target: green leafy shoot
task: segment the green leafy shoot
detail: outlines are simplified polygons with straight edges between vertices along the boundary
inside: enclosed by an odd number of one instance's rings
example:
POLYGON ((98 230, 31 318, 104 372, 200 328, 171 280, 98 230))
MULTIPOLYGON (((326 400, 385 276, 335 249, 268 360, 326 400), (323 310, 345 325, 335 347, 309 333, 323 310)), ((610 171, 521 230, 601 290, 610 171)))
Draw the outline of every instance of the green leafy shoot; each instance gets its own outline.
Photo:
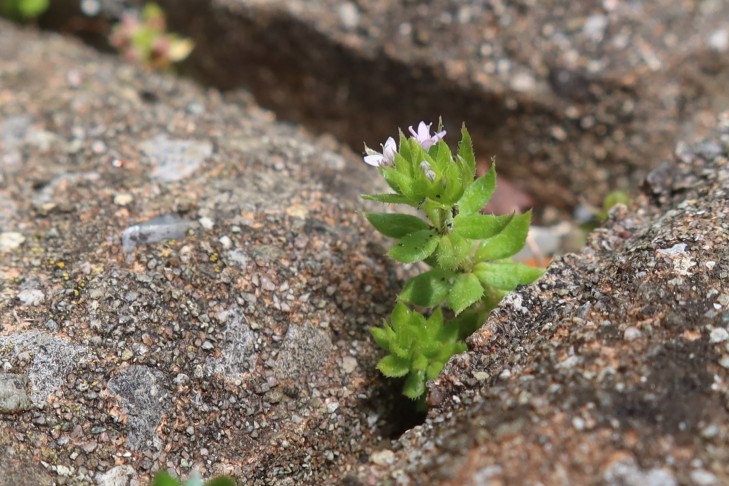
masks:
POLYGON ((149 3, 144 6, 141 15, 126 14, 118 24, 114 26, 109 40, 111 44, 119 50, 125 59, 145 65, 153 69, 166 70, 174 63, 182 61, 190 54, 194 47, 194 41, 166 31, 166 19, 164 11, 154 3, 149 3))
POLYGON ((366 148, 365 162, 377 167, 394 193, 362 196, 366 199, 386 204, 404 205, 420 210, 422 216, 385 212, 366 213, 367 220, 382 234, 394 240, 389 252, 392 258, 403 263, 425 262, 433 268, 406 281, 389 321, 371 329, 374 340, 387 353, 376 365, 386 377, 403 379, 403 394, 410 398, 422 400, 428 380, 435 379, 451 356, 466 349, 464 339, 478 328, 505 294, 540 277, 544 271, 509 260, 525 245, 532 212, 496 216, 481 213, 496 189, 496 170, 493 162, 488 172, 476 179, 476 161, 470 136, 464 124, 455 157, 443 139, 446 133, 440 126, 437 133, 431 135, 430 126, 421 122, 417 131, 410 127, 411 138, 400 132, 397 143, 392 136, 382 145, 382 153, 366 148))

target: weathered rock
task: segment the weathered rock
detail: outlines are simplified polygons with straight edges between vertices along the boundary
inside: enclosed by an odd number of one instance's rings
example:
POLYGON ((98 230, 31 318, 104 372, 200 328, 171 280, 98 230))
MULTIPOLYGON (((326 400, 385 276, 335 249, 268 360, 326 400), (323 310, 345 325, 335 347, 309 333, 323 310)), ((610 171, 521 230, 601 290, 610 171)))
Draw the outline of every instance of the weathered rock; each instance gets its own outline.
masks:
POLYGON ((97 486, 140 486, 140 483, 134 470, 131 466, 125 465, 127 466, 117 466, 102 474, 101 473, 97 475, 97 486))
MULTIPOLYGON (((236 475, 242 484, 335 483, 351 466, 350 459, 371 454, 382 441, 393 400, 386 381, 373 368, 379 356, 367 328, 385 316, 399 281, 360 213, 359 193, 381 190, 379 176, 344 148, 331 141, 327 146, 291 126, 275 123, 271 114, 252 105, 245 109, 226 103, 217 92, 126 65, 56 35, 21 31, 0 21, 0 126, 6 127, 0 158, 9 154, 14 163, 2 163, 0 200, 13 203, 14 211, 3 213, 3 230, 20 235, 7 238, 0 257, 0 361, 4 371, 28 376, 33 410, 0 417, 0 437, 10 437, 24 450, 32 450, 54 482, 69 484, 147 484, 153 471, 165 468, 185 477, 196 467, 205 478, 221 472, 236 475), (166 163, 182 164, 177 177, 162 176, 154 171, 166 163), (44 133, 51 142, 40 145, 34 132, 44 133), (167 154, 171 142, 176 153, 167 154)), ((11 461, 14 478, 37 467, 11 461)))
POLYGON ((32 405, 25 390, 25 386, 28 378, 22 375, 6 373, 0 373, 0 413, 13 413, 23 411, 30 409, 32 405))
POLYGON ((597 231, 585 251, 556 260, 538 283, 508 295, 483 328, 469 339, 470 350, 452 360, 433 385, 428 399, 431 406, 426 424, 405 433, 397 442, 394 459, 384 462, 373 457, 356 474, 364 484, 501 484, 524 483, 557 484, 723 484, 729 482, 729 415, 727 408, 729 392, 729 254, 729 112, 722 120, 723 133, 707 142, 682 146, 680 157, 651 176, 645 192, 629 212, 624 206, 613 211, 608 226, 597 231), (670 171, 670 180, 659 175, 670 171))
POLYGON ((155 432, 160 423, 163 413, 170 408, 170 395, 166 387, 165 377, 163 373, 151 367, 134 365, 124 369, 110 380, 107 385, 108 391, 120 401, 128 431, 127 444, 131 449, 159 449, 161 443, 155 432))
MULTIPOLYGON (((4 232, 17 233, 0 258, 0 357, 6 370, 28 375, 34 410, 0 418, 0 482, 145 484, 153 470, 235 474, 243 484, 333 484, 337 483, 470 484, 522 482, 693 483, 727 482, 727 400, 729 273, 727 202, 729 132, 700 144, 678 146, 676 163, 659 164, 660 153, 649 150, 672 138, 676 130, 664 130, 652 143, 640 138, 652 121, 670 120, 647 88, 651 75, 638 81, 637 100, 650 100, 631 121, 627 146, 644 148, 645 167, 657 166, 631 211, 619 207, 582 253, 558 260, 538 285, 512 293, 431 388, 429 420, 392 443, 386 440, 391 392, 373 367, 380 356, 366 330, 385 316, 397 289, 397 277, 360 215, 357 194, 374 190, 373 173, 340 146, 330 149, 252 105, 234 106, 187 83, 123 65, 54 35, 19 31, 0 21, 0 127, 4 127, 0 196, 13 210, 0 210, 4 232), (155 150, 142 144, 161 135, 178 143, 204 144, 205 150, 183 156, 184 178, 155 177, 155 150), (162 215, 194 223, 171 239, 146 237, 123 249, 124 230, 162 215)), ((505 93, 515 99, 527 135, 556 114, 526 108, 532 82, 522 74, 505 93)), ((347 28, 366 25, 367 18, 351 5, 336 10, 347 28)), ((598 146, 599 132, 586 127, 587 138, 570 139, 582 153, 598 146)), ((603 29, 603 18, 584 19, 590 37, 603 29)), ((237 26, 241 18, 215 12, 215 20, 237 26)), ((714 21, 703 11, 690 21, 711 27, 714 21)), ((580 116, 598 106, 576 99, 580 116)), ((381 123, 376 106, 364 113, 381 123)))
POLYGON ((51 475, 44 471, 42 466, 38 464, 37 458, 34 458, 35 448, 29 448, 20 443, 10 435, 4 433, 0 435, 0 448, 2 460, 0 460, 0 486, 14 486, 23 485, 52 486, 54 483, 51 475))
POLYGON ((0 337, 0 356, 4 359, 16 359, 27 365, 27 377, 31 384, 30 398, 34 404, 41 407, 46 406, 50 395, 63 385, 68 373, 72 371, 83 359, 83 355, 87 352, 87 348, 69 343, 48 333, 37 331, 28 331, 0 337), (7 355, 5 351, 10 351, 7 355))
MULTIPOLYGON (((729 106, 724 80, 729 76, 729 2, 715 0, 678 2, 670 0, 637 3, 596 0, 569 2, 562 0, 512 2, 439 0, 416 3, 388 0, 357 2, 338 0, 243 0, 201 1, 160 0, 172 29, 193 37, 197 46, 184 67, 200 79, 225 89, 247 87, 263 105, 274 109, 283 118, 295 120, 317 131, 330 132, 359 150, 363 139, 375 147, 398 128, 441 115, 452 134, 465 119, 484 160, 495 154, 500 170, 543 202, 571 206, 584 198, 598 204, 609 190, 637 185, 652 166, 669 156, 677 138, 704 132, 720 108, 729 106)), ((77 8, 79 2, 65 0, 77 8)))

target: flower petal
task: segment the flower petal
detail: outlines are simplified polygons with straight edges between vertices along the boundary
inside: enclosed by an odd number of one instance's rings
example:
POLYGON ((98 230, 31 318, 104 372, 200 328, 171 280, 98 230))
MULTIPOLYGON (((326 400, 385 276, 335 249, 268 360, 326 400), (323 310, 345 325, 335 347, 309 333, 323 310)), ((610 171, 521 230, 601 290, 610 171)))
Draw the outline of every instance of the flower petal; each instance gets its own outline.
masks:
POLYGON ((372 166, 378 167, 383 164, 382 163, 384 158, 382 154, 377 153, 371 154, 364 157, 364 162, 372 166))

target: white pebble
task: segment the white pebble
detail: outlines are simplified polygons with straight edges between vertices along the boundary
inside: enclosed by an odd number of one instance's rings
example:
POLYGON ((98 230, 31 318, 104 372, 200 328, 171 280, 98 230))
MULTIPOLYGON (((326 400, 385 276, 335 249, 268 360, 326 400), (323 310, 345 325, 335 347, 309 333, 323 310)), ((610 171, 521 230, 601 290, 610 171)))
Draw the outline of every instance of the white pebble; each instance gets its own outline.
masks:
POLYGON ((206 217, 203 217, 198 220, 201 225, 204 229, 209 230, 213 229, 214 225, 214 221, 210 218, 206 217))
POLYGON ((14 249, 18 247, 25 241, 25 237, 21 233, 15 232, 0 232, 0 251, 5 251, 14 249))
POLYGON ((229 250, 232 246, 232 239, 227 236, 223 236, 219 238, 219 242, 220 242, 224 249, 229 250))
POLYGON ((39 290, 35 289, 25 290, 19 292, 17 296, 22 303, 26 305, 33 306, 37 305, 43 302, 45 298, 45 296, 43 292, 39 290))
POLYGON ((375 464, 383 466, 391 464, 395 461, 395 455, 390 449, 384 449, 386 450, 376 451, 370 455, 370 460, 375 464))
POLYGON ((719 343, 725 341, 729 338, 729 333, 723 328, 716 328, 711 331, 710 336, 710 343, 719 343))
POLYGON ((642 332, 637 328, 633 326, 629 326, 624 332, 624 339, 627 341, 633 341, 639 339, 643 336, 642 332))

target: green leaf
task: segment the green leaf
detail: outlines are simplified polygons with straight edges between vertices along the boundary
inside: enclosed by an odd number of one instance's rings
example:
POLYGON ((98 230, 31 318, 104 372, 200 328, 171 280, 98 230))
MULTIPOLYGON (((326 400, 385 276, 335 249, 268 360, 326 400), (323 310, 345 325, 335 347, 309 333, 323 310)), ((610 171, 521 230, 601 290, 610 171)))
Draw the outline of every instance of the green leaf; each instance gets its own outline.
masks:
POLYGON ((524 246, 528 232, 531 218, 531 210, 523 214, 514 216, 504 229, 497 235, 483 242, 476 253, 479 260, 498 260, 512 256, 520 251, 524 246))
POLYGON ((376 229, 386 236, 397 238, 401 238, 409 234, 417 231, 429 229, 429 225, 424 221, 418 217, 406 214, 392 213, 366 213, 367 218, 376 229))
POLYGON ((401 204, 416 205, 412 201, 405 196, 401 194, 375 194, 373 195, 362 195, 361 197, 366 200, 368 200, 385 203, 401 204))
POLYGON ((399 135, 398 152, 406 161, 410 161, 412 158, 412 154, 410 148, 407 137, 405 135, 402 130, 398 129, 399 135))
POLYGON ((478 213, 485 206, 492 196, 496 186, 496 177, 495 164, 492 164, 490 170, 467 187, 463 195, 458 203, 460 214, 468 215, 478 213))
POLYGON ((440 191, 443 195, 443 202, 449 205, 455 204, 462 196, 464 192, 464 185, 461 179, 460 169, 458 165, 453 162, 446 167, 444 174, 444 179, 442 183, 443 186, 440 191))
POLYGON ((392 325, 396 332, 398 332, 408 325, 410 320, 411 312, 406 305, 400 302, 397 302, 393 310, 391 315, 391 319, 392 325))
POLYGON ((436 171, 437 174, 444 174, 446 168, 453 164, 452 154, 450 149, 446 143, 441 139, 436 145, 436 153, 434 159, 435 164, 431 167, 436 171))
POLYGON ((388 327, 385 323, 385 327, 382 328, 376 327, 371 328, 370 331, 377 344, 386 351, 390 351, 391 334, 387 332, 388 327))
POLYGON ((417 371, 409 374, 405 382, 403 389, 403 394, 409 398, 413 399, 413 400, 417 399, 425 393, 425 377, 423 371, 417 371))
POLYGON ((445 365, 445 362, 435 361, 430 363, 425 373, 427 380, 431 380, 436 378, 440 373, 445 365))
POLYGON ((457 315, 470 306, 480 300, 484 293, 484 290, 478 278, 472 273, 463 273, 457 275, 452 288, 448 296, 447 301, 448 305, 454 312, 457 315))
POLYGON ((438 246, 439 239, 432 230, 422 230, 409 234, 403 238, 390 249, 389 253, 392 258, 403 263, 411 263, 423 260, 432 254, 438 246))
POLYGON ((378 362, 377 367, 385 376, 393 378, 405 376, 410 370, 410 360, 393 355, 387 355, 378 362))
POLYGON ((433 307, 441 303, 447 295, 450 289, 450 283, 449 278, 453 276, 452 272, 440 269, 433 269, 409 280, 400 295, 399 298, 411 304, 423 307, 433 307))
POLYGON ((237 486, 235 481, 231 478, 226 476, 221 476, 214 478, 207 482, 204 486, 237 486))
POLYGON ((520 263, 510 262, 499 262, 491 263, 481 262, 474 267, 474 273, 483 285, 488 285, 498 289, 510 291, 515 289, 519 285, 525 285, 531 283, 540 277, 544 273, 543 269, 531 267, 520 263))
POLYGON ((440 242, 436 254, 438 266, 448 270, 455 270, 460 267, 468 257, 472 255, 474 243, 470 240, 465 239, 454 232, 440 238, 440 242))
POLYGON ((458 146, 458 154, 462 160, 464 165, 464 174, 470 174, 470 179, 463 181, 466 182, 472 182, 473 178, 475 175, 476 161, 472 143, 469 132, 468 132, 464 123, 461 130, 461 140, 458 146))
POLYGON ((165 471, 159 470, 155 475, 151 486, 181 486, 181 483, 165 471))
POLYGON ((426 356, 422 354, 417 354, 412 362, 412 367, 411 365, 412 370, 417 371, 424 371, 428 366, 428 360, 426 356))
POLYGON ((413 194, 411 189, 412 183, 412 179, 405 174, 392 167, 385 167, 381 169, 383 177, 390 187, 396 192, 404 195, 410 199, 413 199, 413 194))
POLYGON ((427 340, 436 342, 436 343, 440 344, 441 338, 441 334, 444 325, 443 318, 443 312, 442 307, 438 306, 435 310, 426 320, 424 328, 427 340))
POLYGON ((512 219, 514 215, 501 215, 497 216, 493 215, 475 214, 459 214, 454 218, 453 225, 453 233, 465 238, 472 239, 485 239, 493 237, 502 231, 512 219))

